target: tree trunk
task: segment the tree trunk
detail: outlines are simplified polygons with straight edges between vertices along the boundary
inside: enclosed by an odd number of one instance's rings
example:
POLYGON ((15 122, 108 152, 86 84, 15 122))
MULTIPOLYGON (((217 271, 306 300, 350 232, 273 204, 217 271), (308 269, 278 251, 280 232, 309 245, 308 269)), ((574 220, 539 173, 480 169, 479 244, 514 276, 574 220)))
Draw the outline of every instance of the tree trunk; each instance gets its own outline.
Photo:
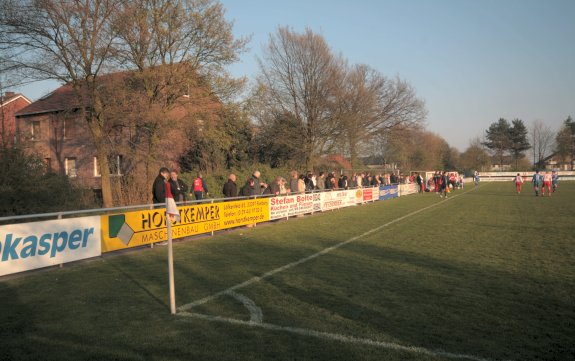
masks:
POLYGON ((103 207, 106 208, 113 207, 114 205, 112 195, 112 190, 111 186, 110 177, 108 157, 108 152, 107 148, 101 138, 96 145, 96 152, 99 164, 101 177, 101 181, 103 202, 103 207))
MULTIPOLYGON (((101 110, 102 106, 99 98, 91 88, 90 90, 93 107, 92 111, 82 108, 81 112, 89 127, 96 150, 96 155, 100 171, 101 184, 103 207, 106 208, 113 207, 114 203, 113 201, 111 184, 110 180, 109 159, 110 151, 105 138, 105 133, 102 128, 103 121, 97 117, 103 117, 101 110)), ((95 85, 90 83, 89 88, 93 87, 95 85)), ((84 102, 79 104, 85 104, 84 102)))

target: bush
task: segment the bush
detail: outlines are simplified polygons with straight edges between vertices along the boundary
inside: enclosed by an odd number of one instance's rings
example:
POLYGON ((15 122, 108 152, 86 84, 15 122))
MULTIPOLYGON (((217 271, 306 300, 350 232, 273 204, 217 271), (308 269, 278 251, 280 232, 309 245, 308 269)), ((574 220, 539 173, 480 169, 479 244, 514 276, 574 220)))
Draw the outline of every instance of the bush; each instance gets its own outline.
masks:
POLYGON ((20 148, 1 148, 0 153, 0 216, 8 216, 55 212, 94 207, 93 198, 85 196, 91 191, 74 186, 67 176, 50 173, 46 173, 43 162, 39 157, 25 154, 20 148))
MULTIPOLYGON (((284 168, 273 168, 268 165, 259 163, 255 163, 248 166, 241 167, 224 170, 216 171, 209 174, 203 174, 203 178, 206 182, 209 192, 210 198, 223 198, 223 187, 227 180, 230 173, 234 173, 237 177, 237 181, 238 191, 252 175, 255 170, 259 170, 261 174, 260 178, 262 182, 269 184, 278 176, 281 176, 288 179, 289 171, 292 169, 284 168)), ((179 178, 183 180, 190 187, 189 192, 193 191, 191 187, 194 179, 197 177, 197 173, 191 172, 180 174, 179 178)))

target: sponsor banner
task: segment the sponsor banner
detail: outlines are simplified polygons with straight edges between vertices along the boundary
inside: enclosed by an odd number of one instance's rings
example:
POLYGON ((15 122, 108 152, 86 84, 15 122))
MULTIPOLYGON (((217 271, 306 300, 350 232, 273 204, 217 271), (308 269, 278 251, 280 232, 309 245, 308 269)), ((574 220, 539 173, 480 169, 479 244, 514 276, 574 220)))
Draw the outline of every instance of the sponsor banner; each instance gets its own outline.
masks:
MULTIPOLYGON (((174 239, 255 223, 269 221, 269 199, 265 198, 254 199, 216 203, 207 203, 178 207, 181 221, 172 223, 172 235, 174 239)), ((102 237, 102 252, 107 252, 144 245, 167 240, 165 208, 106 215, 101 217, 102 237)))
POLYGON ((284 196, 277 196, 269 199, 269 216, 270 220, 279 219, 302 214, 310 213, 321 210, 321 193, 312 193, 308 194, 304 194, 284 196))
POLYGON ((400 196, 408 195, 409 194, 418 193, 418 186, 416 183, 413 183, 409 184, 400 184, 399 187, 399 192, 400 196))
POLYGON ((377 188, 364 188, 363 191, 363 197, 362 199, 364 203, 369 202, 373 202, 374 200, 374 195, 377 194, 377 188))
POLYGON ((351 193, 353 193, 355 197, 355 202, 353 203, 358 204, 363 203, 363 188, 359 188, 354 190, 350 190, 347 192, 350 192, 350 196, 351 198, 351 193))
POLYGON ((89 258, 101 255, 100 224, 100 216, 78 218, 37 222, 0 226, 0 276, 89 258))
POLYGON ((321 195, 321 211, 331 210, 349 206, 350 198, 351 200, 351 205, 355 205, 355 193, 345 190, 334 190, 320 193, 321 195))
POLYGON ((385 186, 380 186, 379 191, 379 199, 381 200, 385 200, 399 197, 399 192, 398 185, 389 185, 387 186, 383 185, 385 186))

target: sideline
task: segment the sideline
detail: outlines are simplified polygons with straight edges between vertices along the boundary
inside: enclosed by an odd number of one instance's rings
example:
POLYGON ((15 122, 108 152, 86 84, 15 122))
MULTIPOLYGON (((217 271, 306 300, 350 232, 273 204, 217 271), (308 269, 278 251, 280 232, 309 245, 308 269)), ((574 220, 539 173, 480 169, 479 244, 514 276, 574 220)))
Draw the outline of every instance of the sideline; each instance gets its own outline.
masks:
POLYGON ((330 247, 309 256, 270 271, 260 276, 255 277, 209 296, 179 307, 176 316, 180 316, 179 320, 186 321, 193 319, 201 319, 209 321, 255 328, 256 327, 267 330, 285 332, 307 337, 311 337, 370 347, 376 347, 391 350, 415 353, 435 357, 442 357, 450 359, 458 359, 476 361, 494 361, 494 360, 473 355, 454 353, 441 350, 432 350, 422 347, 402 345, 400 344, 332 333, 300 328, 277 325, 263 322, 263 315, 261 311, 253 301, 235 291, 268 278, 280 272, 284 271, 328 253, 341 247, 378 231, 412 216, 433 208, 467 193, 474 191, 481 186, 477 186, 449 198, 443 198, 438 202, 398 218, 330 247), (241 302, 250 312, 250 320, 246 321, 230 318, 196 313, 187 311, 195 307, 206 303, 223 295, 233 297, 241 302))
POLYGON ((474 187, 467 191, 460 193, 448 198, 443 198, 438 202, 430 205, 388 222, 384 224, 330 247, 324 249, 316 253, 280 267, 270 271, 260 276, 256 276, 244 282, 235 285, 206 297, 181 306, 176 309, 181 312, 187 311, 195 307, 211 301, 219 297, 261 281, 278 273, 292 268, 298 265, 305 263, 318 257, 329 253, 343 246, 358 240, 381 230, 403 220, 454 199, 465 194, 473 191, 479 187, 474 187))
POLYGON ((252 327, 256 327, 272 331, 288 332, 302 336, 331 340, 351 344, 375 347, 391 350, 409 352, 435 357, 442 357, 452 359, 459 359, 475 361, 495 361, 493 360, 472 355, 453 353, 440 350, 431 350, 421 347, 403 345, 395 343, 374 340, 338 334, 299 328, 285 326, 281 326, 267 323, 260 323, 249 321, 245 321, 229 318, 193 313, 183 312, 176 315, 186 318, 181 318, 181 320, 189 320, 193 318, 229 324, 252 327))

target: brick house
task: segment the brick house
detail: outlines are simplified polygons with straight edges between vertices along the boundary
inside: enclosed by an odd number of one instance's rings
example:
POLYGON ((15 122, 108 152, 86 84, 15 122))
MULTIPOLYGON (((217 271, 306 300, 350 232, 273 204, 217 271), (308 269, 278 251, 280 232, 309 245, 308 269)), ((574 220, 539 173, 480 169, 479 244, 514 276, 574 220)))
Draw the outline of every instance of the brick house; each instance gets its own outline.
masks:
POLYGON ((95 148, 92 143, 88 128, 84 124, 79 115, 76 97, 71 85, 67 84, 16 112, 16 124, 19 140, 28 145, 43 158, 47 172, 51 172, 65 174, 72 178, 80 177, 88 187, 99 188, 99 175, 96 168, 95 148))
MULTIPOLYGON (((80 110, 90 108, 89 104, 80 105, 76 91, 71 84, 65 84, 51 93, 30 104, 16 113, 16 124, 19 139, 43 158, 47 171, 66 175, 85 186, 97 190, 101 189, 101 175, 92 135, 85 119, 83 119, 80 110)), ((205 96, 206 90, 199 87, 195 89, 188 89, 188 94, 179 97, 178 104, 170 112, 170 119, 176 122, 190 117, 190 103, 194 111, 198 110, 215 113, 222 106, 218 99, 205 96)), ((156 163, 150 168, 154 178, 160 165, 171 168, 178 168, 178 158, 186 148, 187 144, 170 140, 179 139, 169 132, 182 133, 177 128, 166 133, 166 139, 160 140, 163 159, 155 158, 156 163)), ((109 160, 111 177, 120 177, 129 172, 140 174, 139 178, 148 180, 150 175, 145 173, 147 168, 141 164, 133 164, 133 159, 124 154, 115 154, 109 160)), ((129 72, 110 74, 102 77, 104 84, 130 79, 129 72)), ((127 143, 130 136, 130 130, 125 128, 118 133, 114 133, 115 141, 127 143)), ((202 120, 198 121, 200 129, 202 120)))
POLYGON ((10 147, 14 145, 16 133, 16 121, 15 114, 20 110, 31 104, 31 101, 23 95, 12 92, 5 92, 4 95, 0 95, 0 140, 1 144, 10 147))

